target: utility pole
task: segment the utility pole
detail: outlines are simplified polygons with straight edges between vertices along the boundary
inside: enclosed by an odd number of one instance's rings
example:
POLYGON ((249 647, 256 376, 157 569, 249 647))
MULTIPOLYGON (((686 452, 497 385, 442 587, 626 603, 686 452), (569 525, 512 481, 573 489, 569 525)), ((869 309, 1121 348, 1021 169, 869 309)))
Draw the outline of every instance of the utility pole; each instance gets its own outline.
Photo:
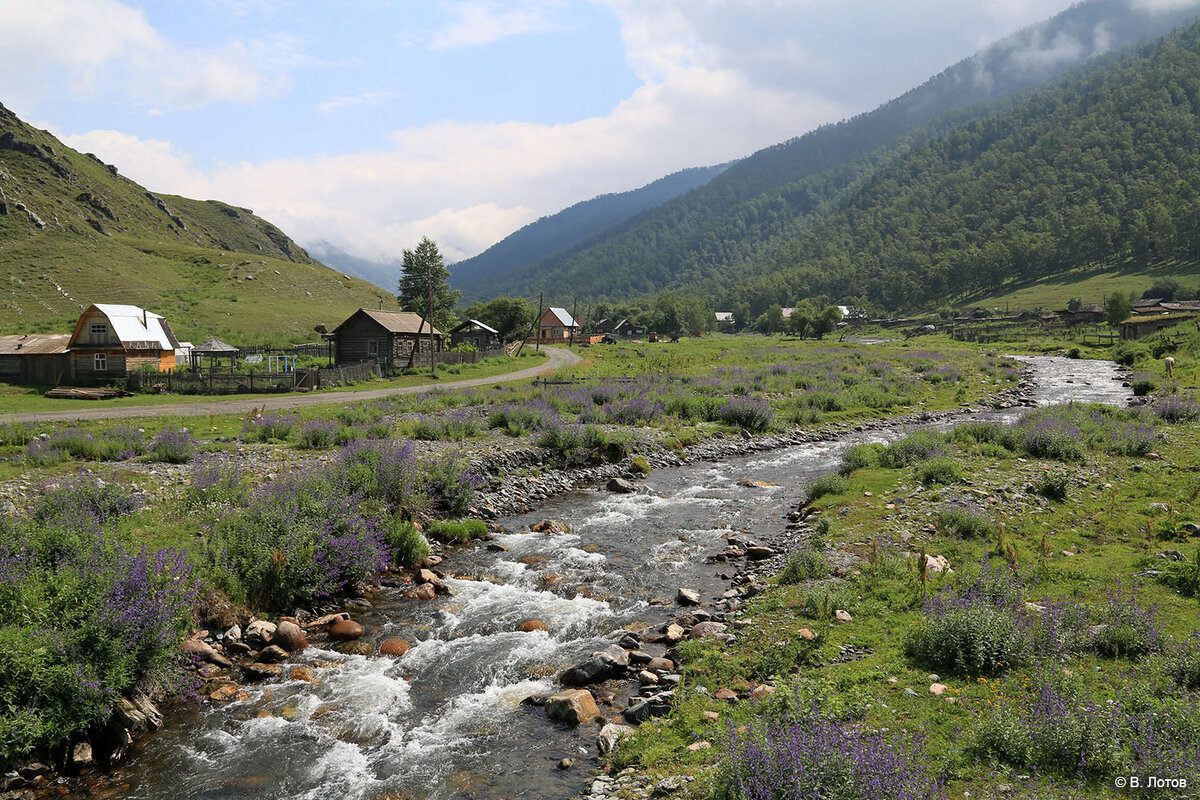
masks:
POLYGON ((427 317, 430 329, 429 339, 430 345, 429 349, 431 374, 434 379, 437 375, 436 370, 434 329, 432 320, 433 308, 432 264, 428 264, 427 276, 428 294, 427 317))
POLYGON ((539 294, 539 309, 537 318, 534 324, 537 326, 535 342, 535 350, 540 353, 540 319, 543 312, 544 292, 539 294))
POLYGON ((577 297, 573 299, 572 316, 572 325, 570 328, 570 336, 569 347, 574 345, 574 338, 575 328, 577 324, 576 316, 577 310, 577 297))

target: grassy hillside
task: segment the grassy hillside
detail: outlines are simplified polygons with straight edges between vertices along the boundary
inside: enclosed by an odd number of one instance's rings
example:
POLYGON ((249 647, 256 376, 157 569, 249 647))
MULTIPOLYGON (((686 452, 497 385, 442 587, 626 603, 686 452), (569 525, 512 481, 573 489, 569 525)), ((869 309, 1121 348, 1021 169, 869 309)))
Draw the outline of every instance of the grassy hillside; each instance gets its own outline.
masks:
POLYGON ((198 340, 214 335, 243 343, 311 338, 313 325, 338 323, 356 307, 377 305, 380 289, 338 273, 313 260, 278 228, 247 210, 222 203, 150 193, 92 155, 75 152, 44 131, 30 127, 0 105, 0 333, 69 331, 82 308, 94 302, 140 304, 168 317, 180 338, 198 340))

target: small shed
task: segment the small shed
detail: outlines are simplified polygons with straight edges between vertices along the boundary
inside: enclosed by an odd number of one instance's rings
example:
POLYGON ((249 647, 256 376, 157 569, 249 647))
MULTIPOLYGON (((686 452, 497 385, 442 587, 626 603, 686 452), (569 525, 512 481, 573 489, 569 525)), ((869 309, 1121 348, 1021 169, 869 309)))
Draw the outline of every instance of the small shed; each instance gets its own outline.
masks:
POLYGON ((387 365, 407 362, 415 347, 421 355, 429 352, 431 330, 434 352, 441 352, 444 348, 444 334, 426 322, 420 315, 412 312, 376 310, 361 308, 334 329, 331 337, 335 343, 336 363, 340 365, 361 363, 367 361, 381 362, 387 365))
POLYGON ((502 344, 499 332, 495 329, 478 320, 470 319, 458 325, 450 331, 450 341, 452 347, 465 344, 481 351, 499 348, 502 344))
POLYGON ((70 359, 67 350, 71 334, 29 334, 23 335, 0 336, 0 382, 16 384, 58 384, 71 377, 70 368, 70 359))
POLYGON ((192 347, 189 354, 190 364, 193 369, 198 369, 204 366, 203 362, 207 357, 209 369, 215 369, 223 360, 228 359, 229 363, 229 370, 232 374, 235 370, 237 357, 240 352, 238 348, 228 344, 218 339, 214 338, 192 347))

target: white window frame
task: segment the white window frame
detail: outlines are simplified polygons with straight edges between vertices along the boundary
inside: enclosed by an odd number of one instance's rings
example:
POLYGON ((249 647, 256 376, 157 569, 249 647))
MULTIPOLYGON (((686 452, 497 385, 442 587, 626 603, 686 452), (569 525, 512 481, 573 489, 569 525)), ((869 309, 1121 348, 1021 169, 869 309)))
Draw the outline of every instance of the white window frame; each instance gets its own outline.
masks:
POLYGON ((107 354, 103 353, 95 353, 93 356, 93 367, 95 372, 103 372, 107 371, 107 354))

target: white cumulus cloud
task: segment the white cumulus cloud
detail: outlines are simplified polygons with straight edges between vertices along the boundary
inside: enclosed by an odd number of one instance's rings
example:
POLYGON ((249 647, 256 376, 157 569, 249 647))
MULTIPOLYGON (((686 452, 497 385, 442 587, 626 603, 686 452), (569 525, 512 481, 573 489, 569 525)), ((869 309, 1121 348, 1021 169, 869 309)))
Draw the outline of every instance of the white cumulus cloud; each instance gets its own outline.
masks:
POLYGON ((245 41, 233 40, 203 48, 185 45, 162 36, 138 9, 117 0, 37 0, 0 0, 0 55, 9 68, 0 71, 0 92, 7 96, 35 93, 54 76, 64 73, 72 90, 87 98, 110 92, 152 107, 193 108, 217 101, 249 102, 288 86, 290 70, 308 62, 297 40, 282 35, 245 41))

